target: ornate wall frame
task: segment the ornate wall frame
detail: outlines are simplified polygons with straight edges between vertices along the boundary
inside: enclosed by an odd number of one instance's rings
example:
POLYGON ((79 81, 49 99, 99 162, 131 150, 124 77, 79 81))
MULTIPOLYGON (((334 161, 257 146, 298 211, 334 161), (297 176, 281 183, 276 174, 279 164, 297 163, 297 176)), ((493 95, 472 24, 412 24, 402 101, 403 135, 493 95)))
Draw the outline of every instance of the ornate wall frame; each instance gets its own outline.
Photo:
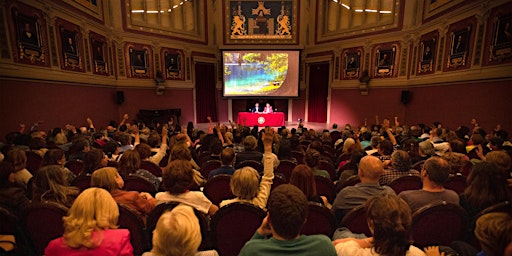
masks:
POLYGON ((32 7, 19 2, 13 2, 8 8, 9 17, 8 21, 9 25, 9 31, 12 36, 10 37, 11 41, 13 58, 14 62, 31 65, 47 67, 50 67, 49 51, 46 21, 41 10, 32 7))
POLYGON ((223 0, 224 14, 224 44, 298 44, 298 24, 299 0, 270 0, 266 1, 244 0, 223 0))
POLYGON ((439 31, 433 31, 421 36, 419 43, 418 55, 417 64, 417 75, 433 74, 435 71, 436 60, 439 41, 439 31))
POLYGON ((342 63, 340 73, 341 71, 341 76, 342 80, 346 80, 359 79, 361 73, 363 61, 363 47, 356 47, 354 48, 344 49, 342 53, 342 63))
POLYGON ((81 72, 85 72, 83 44, 83 39, 81 31, 79 26, 65 20, 58 18, 55 22, 55 26, 57 29, 57 39, 61 65, 61 69, 66 70, 81 72))

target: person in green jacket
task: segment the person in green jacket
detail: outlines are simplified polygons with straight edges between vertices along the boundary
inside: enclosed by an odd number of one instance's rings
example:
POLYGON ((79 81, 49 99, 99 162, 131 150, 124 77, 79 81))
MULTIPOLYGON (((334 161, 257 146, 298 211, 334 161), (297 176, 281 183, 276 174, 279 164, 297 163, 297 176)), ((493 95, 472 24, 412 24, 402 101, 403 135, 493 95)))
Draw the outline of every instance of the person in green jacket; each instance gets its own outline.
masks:
POLYGON ((312 255, 335 256, 336 252, 330 239, 324 235, 301 235, 300 233, 308 215, 308 202, 303 192, 293 185, 287 184, 283 184, 273 190, 270 195, 267 206, 268 212, 261 225, 250 240, 245 244, 240 253, 239 256, 249 255, 253 256, 262 255, 268 256, 277 255, 312 255))

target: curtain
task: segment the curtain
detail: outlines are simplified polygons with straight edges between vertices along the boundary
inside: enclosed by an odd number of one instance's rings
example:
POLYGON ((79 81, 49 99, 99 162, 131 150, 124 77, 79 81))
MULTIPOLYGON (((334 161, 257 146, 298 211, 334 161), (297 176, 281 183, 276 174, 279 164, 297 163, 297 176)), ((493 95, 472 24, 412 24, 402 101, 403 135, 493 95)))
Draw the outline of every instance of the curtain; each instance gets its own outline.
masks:
POLYGON ((195 64, 195 77, 196 85, 195 83, 196 95, 196 123, 207 123, 207 116, 210 116, 214 122, 217 120, 216 90, 215 69, 215 65, 212 63, 203 63, 199 62, 195 64))
POLYGON ((323 63, 314 63, 310 65, 310 74, 308 84, 309 84, 308 89, 308 122, 314 122, 325 123, 327 120, 327 101, 329 85, 329 62, 323 63))

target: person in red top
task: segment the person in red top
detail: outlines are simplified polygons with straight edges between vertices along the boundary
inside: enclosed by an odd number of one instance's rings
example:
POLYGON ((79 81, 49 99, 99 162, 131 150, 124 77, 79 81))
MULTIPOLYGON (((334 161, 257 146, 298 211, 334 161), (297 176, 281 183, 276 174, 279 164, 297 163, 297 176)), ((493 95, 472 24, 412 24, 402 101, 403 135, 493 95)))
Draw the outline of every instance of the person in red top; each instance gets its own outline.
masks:
POLYGON ((121 189, 124 185, 124 181, 115 168, 111 167, 105 167, 97 170, 92 174, 91 181, 91 186, 105 189, 110 192, 110 193, 116 202, 123 204, 137 211, 145 221, 147 214, 156 206, 156 201, 150 194, 146 192, 130 191, 126 191, 121 189))
POLYGON ((129 230, 123 229, 117 229, 117 224, 119 216, 119 212, 117 204, 108 191, 100 188, 93 187, 85 190, 77 197, 69 211, 67 216, 63 218, 65 232, 62 237, 52 240, 45 250, 45 255, 60 256, 70 255, 81 256, 91 255, 98 256, 116 255, 121 256, 133 255, 133 248, 130 242, 130 234, 129 230))

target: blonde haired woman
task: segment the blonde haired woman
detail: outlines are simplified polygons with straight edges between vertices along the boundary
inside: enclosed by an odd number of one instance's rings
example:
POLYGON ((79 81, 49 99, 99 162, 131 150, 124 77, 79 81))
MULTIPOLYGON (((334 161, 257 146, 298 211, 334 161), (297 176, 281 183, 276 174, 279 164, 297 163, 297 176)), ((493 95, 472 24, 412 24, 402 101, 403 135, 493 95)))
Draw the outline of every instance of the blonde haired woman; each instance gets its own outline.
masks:
POLYGON ((121 190, 124 185, 124 181, 118 172, 116 168, 110 167, 105 167, 97 170, 92 174, 91 181, 91 186, 105 189, 110 192, 115 201, 118 203, 124 204, 131 208, 135 210, 145 219, 145 216, 156 206, 156 201, 150 194, 145 192, 129 191, 121 190))
POLYGON ((278 166, 278 159, 272 152, 272 143, 274 139, 274 131, 270 128, 266 128, 263 136, 264 152, 263 158, 264 174, 260 183, 260 176, 254 168, 250 167, 244 167, 235 171, 230 181, 230 187, 233 194, 237 198, 221 201, 220 207, 236 202, 245 202, 253 204, 263 209, 266 207, 267 202, 270 192, 270 188, 273 182, 274 176, 274 166, 278 166))
POLYGON ((198 252, 198 248, 201 242, 201 237, 199 221, 195 215, 193 209, 189 206, 180 204, 171 211, 163 213, 158 221, 153 234, 153 247, 151 251, 142 255, 145 256, 215 256, 219 254, 215 250, 198 252))
POLYGON ((45 255, 59 256, 62 255, 93 255, 97 256, 106 255, 133 255, 133 248, 130 242, 130 235, 128 230, 124 229, 117 229, 117 224, 119 213, 117 204, 112 197, 106 190, 99 188, 89 188, 82 192, 76 199, 69 211, 67 216, 63 218, 65 231, 63 237, 52 240, 45 250, 45 255))

